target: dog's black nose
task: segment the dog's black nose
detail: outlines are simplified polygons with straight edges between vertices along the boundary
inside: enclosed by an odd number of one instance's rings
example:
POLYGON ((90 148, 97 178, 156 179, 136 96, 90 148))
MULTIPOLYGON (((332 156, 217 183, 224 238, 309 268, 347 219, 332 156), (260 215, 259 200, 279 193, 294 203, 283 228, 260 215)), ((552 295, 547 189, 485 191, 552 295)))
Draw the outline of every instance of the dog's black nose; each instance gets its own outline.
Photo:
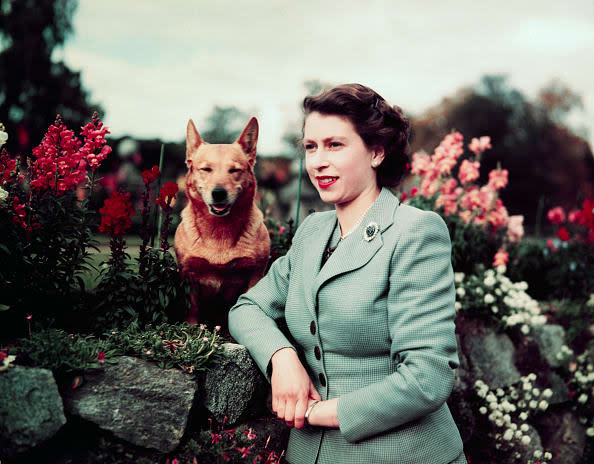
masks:
POLYGON ((225 201, 227 198, 227 192, 224 187, 216 186, 212 191, 212 197, 214 202, 217 203, 225 201))

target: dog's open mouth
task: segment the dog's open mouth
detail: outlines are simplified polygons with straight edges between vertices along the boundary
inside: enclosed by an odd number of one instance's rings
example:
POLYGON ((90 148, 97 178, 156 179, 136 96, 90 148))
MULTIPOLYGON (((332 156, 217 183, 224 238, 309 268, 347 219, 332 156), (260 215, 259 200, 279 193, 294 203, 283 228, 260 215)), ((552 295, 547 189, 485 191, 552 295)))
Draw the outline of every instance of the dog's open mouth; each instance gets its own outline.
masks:
POLYGON ((211 213, 212 214, 218 216, 223 216, 229 213, 231 206, 230 204, 209 204, 209 209, 211 213))

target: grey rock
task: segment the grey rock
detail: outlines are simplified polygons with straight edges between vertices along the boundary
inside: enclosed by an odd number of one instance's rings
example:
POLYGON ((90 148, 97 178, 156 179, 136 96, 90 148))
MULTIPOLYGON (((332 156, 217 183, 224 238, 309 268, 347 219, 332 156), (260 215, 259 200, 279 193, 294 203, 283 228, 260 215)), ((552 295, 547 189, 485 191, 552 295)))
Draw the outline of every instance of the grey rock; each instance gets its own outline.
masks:
POLYGON ((64 415, 63 404, 55 380, 51 371, 46 369, 17 366, 0 373, 0 459, 15 456, 49 439, 56 434, 67 421, 64 415))
POLYGON ((122 356, 116 364, 109 364, 99 370, 90 370, 84 373, 85 382, 78 389, 69 391, 64 398, 64 404, 67 412, 87 420, 133 444, 147 448, 153 448, 163 452, 170 452, 177 447, 185 431, 188 417, 197 389, 197 383, 178 369, 161 369, 153 363, 137 358, 122 356))
POLYGON ((565 382, 559 375, 554 372, 550 371, 547 375, 548 381, 553 394, 548 401, 549 405, 554 405, 570 401, 569 391, 565 382))
POLYGON ((200 402, 220 424, 226 416, 226 422, 230 425, 234 424, 241 420, 254 417, 259 413, 265 412, 266 395, 270 387, 268 383, 254 362, 245 346, 232 343, 226 343, 222 346, 222 357, 215 367, 209 369, 205 376, 202 392, 200 396, 200 402))
POLYGON ((514 363, 515 349, 513 344, 509 337, 505 334, 497 334, 491 329, 487 329, 485 333, 468 334, 464 337, 462 344, 470 365, 470 371, 472 384, 479 379, 486 383, 491 389, 508 386, 519 381, 521 376, 514 363))
POLYGON ((561 348, 565 343, 565 331, 563 327, 559 325, 550 324, 546 324, 542 326, 537 326, 533 328, 533 333, 534 339, 538 345, 541 353, 551 367, 558 367, 562 365, 562 361, 556 358, 557 354, 561 352, 561 348))
POLYGON ((574 412, 565 410, 550 410, 545 414, 541 416, 537 427, 539 428, 545 450, 553 450, 553 457, 550 464, 574 464, 582 461, 582 459, 586 444, 586 436, 585 429, 574 412))

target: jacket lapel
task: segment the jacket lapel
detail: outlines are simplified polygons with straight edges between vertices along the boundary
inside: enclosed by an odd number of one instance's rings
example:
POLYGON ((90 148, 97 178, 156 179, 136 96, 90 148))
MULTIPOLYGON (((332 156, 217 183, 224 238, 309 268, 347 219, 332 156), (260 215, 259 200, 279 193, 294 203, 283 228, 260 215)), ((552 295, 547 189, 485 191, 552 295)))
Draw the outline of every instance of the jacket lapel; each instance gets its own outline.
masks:
POLYGON ((336 214, 326 215, 318 225, 317 229, 312 230, 312 244, 305 252, 305 260, 313 265, 313 272, 309 275, 304 277, 304 288, 307 305, 314 318, 317 318, 315 307, 318 292, 325 282, 338 275, 358 269, 367 263, 383 245, 382 234, 393 222, 395 210, 400 201, 387 188, 383 187, 378 197, 358 226, 337 248, 320 271, 322 255, 324 251, 337 220, 336 214), (375 237, 369 241, 363 239, 363 232, 370 222, 374 222, 379 226, 379 231, 375 237))

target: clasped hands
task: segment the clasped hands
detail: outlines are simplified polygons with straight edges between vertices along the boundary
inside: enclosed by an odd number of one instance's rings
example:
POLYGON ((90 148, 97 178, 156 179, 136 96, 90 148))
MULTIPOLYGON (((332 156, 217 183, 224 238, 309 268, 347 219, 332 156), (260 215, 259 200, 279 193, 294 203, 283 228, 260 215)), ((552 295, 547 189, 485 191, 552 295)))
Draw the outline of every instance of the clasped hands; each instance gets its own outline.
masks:
POLYGON ((310 412, 307 422, 313 426, 338 427, 337 414, 338 397, 323 401, 302 364, 294 349, 288 347, 279 350, 272 356, 272 373, 271 377, 272 395, 272 410, 276 413, 278 418, 285 421, 289 427, 303 428, 305 422, 304 415, 310 404, 317 400, 319 401, 310 412))

